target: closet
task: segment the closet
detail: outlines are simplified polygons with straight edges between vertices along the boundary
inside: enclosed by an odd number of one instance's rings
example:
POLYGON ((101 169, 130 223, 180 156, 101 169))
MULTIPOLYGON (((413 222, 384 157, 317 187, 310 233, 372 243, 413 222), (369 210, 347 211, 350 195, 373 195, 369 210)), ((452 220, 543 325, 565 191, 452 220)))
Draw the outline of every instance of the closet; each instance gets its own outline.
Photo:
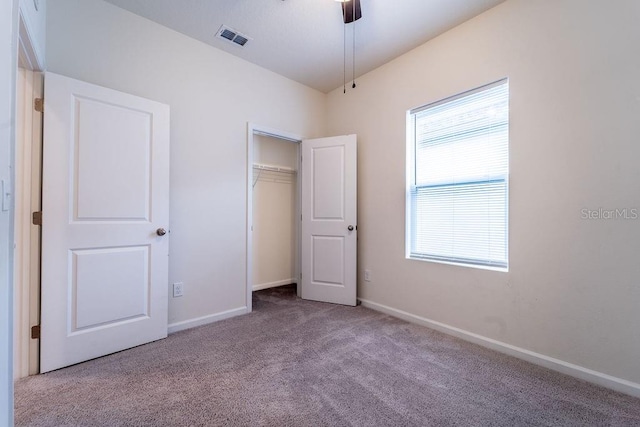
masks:
POLYGON ((253 273, 253 291, 294 283, 298 283, 296 278, 298 249, 297 227, 298 205, 298 174, 299 144, 294 142, 269 136, 254 134, 253 139, 253 233, 252 245, 253 273))

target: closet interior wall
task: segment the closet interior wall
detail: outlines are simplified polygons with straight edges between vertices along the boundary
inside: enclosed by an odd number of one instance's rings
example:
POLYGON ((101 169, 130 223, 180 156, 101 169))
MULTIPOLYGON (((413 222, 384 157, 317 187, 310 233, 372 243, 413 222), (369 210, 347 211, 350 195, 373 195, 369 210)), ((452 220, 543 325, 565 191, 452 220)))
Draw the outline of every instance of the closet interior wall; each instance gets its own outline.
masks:
POLYGON ((254 134, 253 199, 253 291, 297 282, 296 277, 297 249, 296 219, 297 211, 298 154, 299 144, 272 137, 254 134))

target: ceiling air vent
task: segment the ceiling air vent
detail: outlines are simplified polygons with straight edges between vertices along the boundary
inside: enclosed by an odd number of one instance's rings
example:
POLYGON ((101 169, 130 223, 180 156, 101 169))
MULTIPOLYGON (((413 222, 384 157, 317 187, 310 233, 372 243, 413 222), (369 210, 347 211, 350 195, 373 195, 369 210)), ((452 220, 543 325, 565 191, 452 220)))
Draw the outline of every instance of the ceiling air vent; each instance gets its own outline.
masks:
POLYGON ((251 39, 249 37, 234 30, 224 25, 222 25, 218 31, 216 36, 222 39, 235 44, 242 47, 251 39))

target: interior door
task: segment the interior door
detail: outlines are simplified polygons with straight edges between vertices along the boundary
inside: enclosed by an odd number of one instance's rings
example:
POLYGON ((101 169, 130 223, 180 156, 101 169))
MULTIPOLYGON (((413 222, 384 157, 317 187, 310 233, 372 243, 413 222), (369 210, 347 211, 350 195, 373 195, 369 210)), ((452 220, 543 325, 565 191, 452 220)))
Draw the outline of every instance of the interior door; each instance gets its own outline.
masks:
POLYGON ((49 371, 166 337, 168 301, 168 242, 169 184, 169 109, 166 105, 47 72, 45 76, 44 140, 43 146, 41 372, 49 371))
POLYGON ((335 137, 306 140, 302 141, 302 234, 301 238, 302 266, 302 285, 301 298, 306 299, 355 306, 356 302, 357 218, 357 147, 356 134, 335 137))

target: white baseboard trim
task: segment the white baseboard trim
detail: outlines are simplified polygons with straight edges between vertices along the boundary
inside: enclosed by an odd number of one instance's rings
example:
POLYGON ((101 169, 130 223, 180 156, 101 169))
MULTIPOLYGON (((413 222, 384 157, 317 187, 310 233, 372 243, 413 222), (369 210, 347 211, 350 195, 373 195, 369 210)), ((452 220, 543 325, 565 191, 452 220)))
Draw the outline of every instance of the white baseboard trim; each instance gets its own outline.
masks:
POLYGON ((467 331, 387 306, 359 298, 363 306, 401 319, 409 322, 419 324, 482 346, 529 362, 555 371, 581 379, 604 387, 636 397, 640 397, 640 384, 612 376, 544 355, 489 338, 467 331))
POLYGON ((277 281, 253 285, 252 288, 253 291, 257 291, 289 284, 296 283, 296 279, 292 278, 288 279, 282 280, 277 281))
POLYGON ((180 331, 212 323, 248 313, 247 307, 241 307, 239 308, 230 310, 189 320, 173 323, 168 325, 168 333, 171 334, 180 331))

